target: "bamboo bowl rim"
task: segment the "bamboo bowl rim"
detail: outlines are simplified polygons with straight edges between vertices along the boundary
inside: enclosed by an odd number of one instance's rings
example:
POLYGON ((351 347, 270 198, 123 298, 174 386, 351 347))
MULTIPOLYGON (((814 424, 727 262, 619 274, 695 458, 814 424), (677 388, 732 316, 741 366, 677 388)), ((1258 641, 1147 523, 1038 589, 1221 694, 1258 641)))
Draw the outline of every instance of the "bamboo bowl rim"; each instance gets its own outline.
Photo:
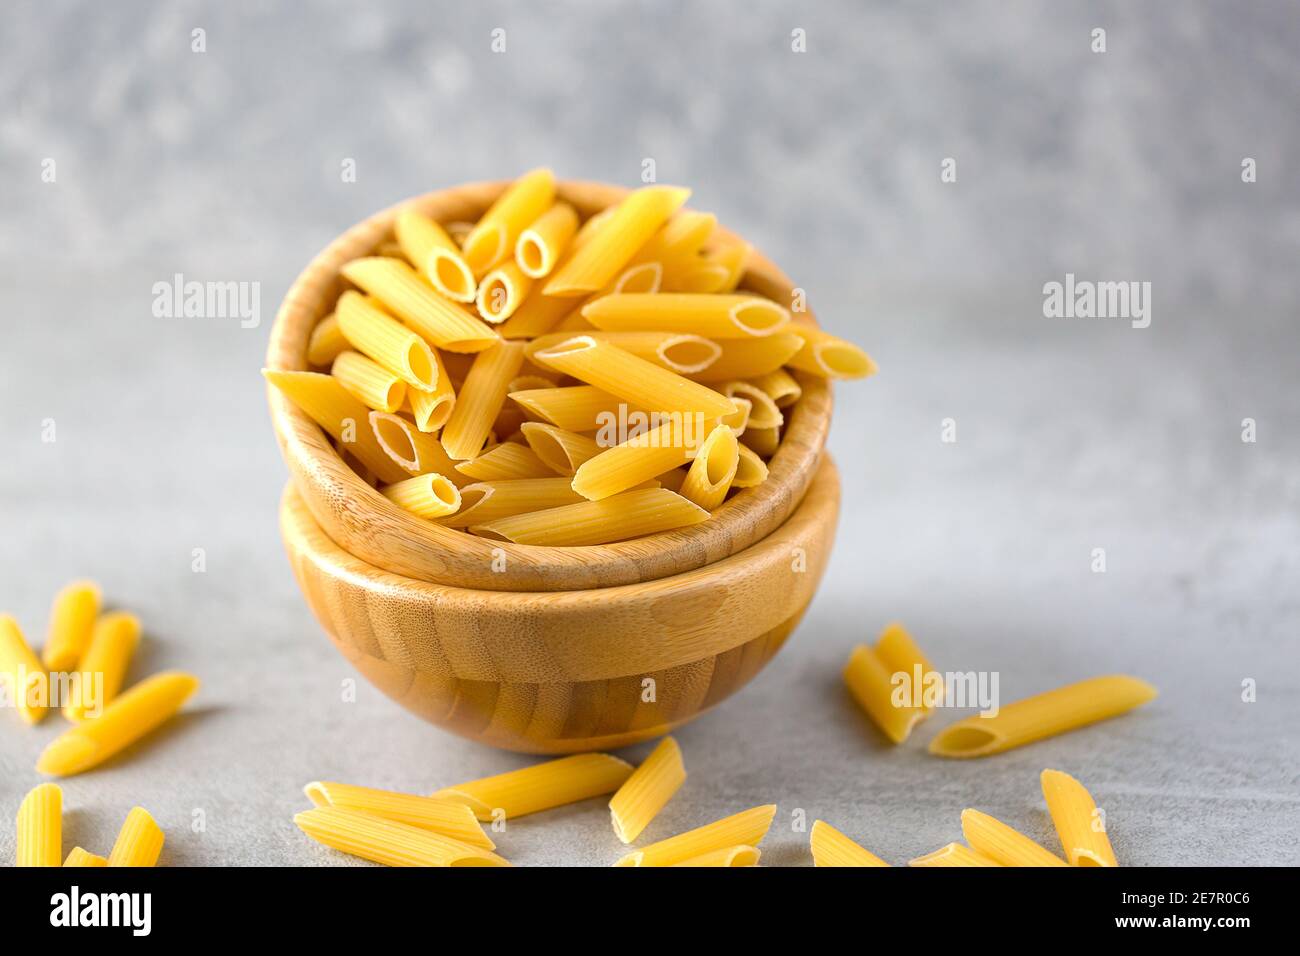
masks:
MULTIPOLYGON (((319 525, 340 547, 380 569, 436 584, 495 591, 561 591, 616 586, 653 580, 698 568, 738 553, 778 528, 801 502, 818 467, 829 427, 832 399, 830 384, 821 378, 796 372, 804 393, 788 410, 781 444, 770 462, 767 480, 732 497, 699 525, 611 544, 560 548, 521 545, 482 538, 405 513, 363 480, 342 459, 322 429, 268 382, 267 391, 273 428, 293 481, 319 525)), ((283 299, 269 334, 266 367, 279 370, 307 370, 306 352, 311 330, 330 310, 347 284, 338 274, 343 263, 369 254, 390 235, 398 212, 412 207, 439 221, 475 220, 510 181, 470 183, 409 198, 366 218, 329 243, 298 276, 283 299)), ((628 188, 587 181, 559 181, 556 196, 573 204, 584 218, 622 199, 628 188)), ((789 301, 795 285, 755 248, 739 288, 779 301, 789 301)), ((737 236, 719 225, 718 234, 738 242, 737 236)))

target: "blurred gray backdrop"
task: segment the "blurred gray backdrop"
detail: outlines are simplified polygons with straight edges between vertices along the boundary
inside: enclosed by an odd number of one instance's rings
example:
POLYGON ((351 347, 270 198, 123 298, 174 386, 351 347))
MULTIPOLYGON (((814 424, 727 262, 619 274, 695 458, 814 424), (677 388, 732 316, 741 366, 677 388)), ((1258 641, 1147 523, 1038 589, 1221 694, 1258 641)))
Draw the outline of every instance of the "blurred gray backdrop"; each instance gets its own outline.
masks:
MULTIPOLYGON (((345 863, 292 827, 304 782, 331 778, 419 792, 527 762, 456 739, 418 722, 363 683, 356 703, 340 703, 340 682, 353 675, 305 611, 277 539, 276 505, 284 479, 257 375, 278 298, 314 253, 349 224, 412 193, 550 164, 560 175, 635 184, 644 158, 797 277, 825 325, 863 344, 882 366, 877 378, 841 385, 831 447, 846 477, 838 548, 816 603, 780 657, 738 697, 678 733, 692 777, 646 836, 655 839, 760 801, 781 805, 764 862, 809 863, 796 812, 826 819, 895 864, 959 837, 959 810, 976 805, 1055 847, 1036 777, 1046 765, 1076 773, 1103 804, 1122 863, 1300 863, 1296 729, 1300 722, 1300 375, 1296 261, 1300 246, 1300 9, 1289 3, 438 3, 8 3, 0 38, 0 601, 39 642, 53 591, 74 575, 100 578, 111 601, 142 614, 147 637, 132 678, 166 666, 194 670, 206 683, 190 713, 125 758, 65 784, 69 841, 104 853, 130 805, 145 805, 167 829, 166 864, 345 863), (901 748, 888 748, 843 693, 838 674, 850 648, 900 618, 942 670, 999 670, 1003 702, 1097 673, 1134 672, 1158 684, 1162 697, 1133 716, 985 761, 942 763, 923 750, 944 712, 901 748), (1082 279, 1151 282, 1151 327, 1114 319, 1045 319, 1041 289, 1071 272, 1082 279), (262 321, 154 318, 152 285, 173 277, 260 282, 262 321), (207 573, 191 572, 193 548, 206 550, 207 573), (956 160, 957 182, 940 182, 943 159, 956 160), (1091 571, 1093 548, 1106 549, 1106 573, 1091 571), (957 442, 940 442, 943 420, 955 421, 957 442), (792 30, 806 31, 807 52, 792 52, 792 30), (1256 421, 1257 442, 1241 441, 1244 418, 1256 421), (506 52, 490 50, 493 29, 505 29, 506 52), (1092 52, 1094 28, 1106 30, 1106 53, 1092 52), (1257 701, 1242 702, 1243 681, 1257 681, 1257 701)), ((521 821, 498 841, 507 857, 524 864, 609 864, 621 854, 600 801, 521 821)), ((0 714, 0 817, 10 821, 57 719, 31 732, 0 714)), ((13 830, 2 826, 0 860, 12 859, 13 830)))

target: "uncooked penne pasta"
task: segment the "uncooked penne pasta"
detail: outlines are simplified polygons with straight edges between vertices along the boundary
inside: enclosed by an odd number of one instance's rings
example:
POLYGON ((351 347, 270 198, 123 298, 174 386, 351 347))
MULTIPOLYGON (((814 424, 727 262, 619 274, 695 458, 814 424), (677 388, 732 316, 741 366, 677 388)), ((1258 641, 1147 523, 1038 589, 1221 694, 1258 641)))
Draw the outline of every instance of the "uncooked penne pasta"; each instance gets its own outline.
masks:
POLYGON ((728 339, 720 341, 721 353, 714 362, 699 373, 695 373, 690 377, 701 382, 719 382, 731 380, 752 380, 781 369, 803 346, 803 339, 791 332, 779 332, 772 335, 746 339, 728 339))
MULTIPOLYGON (((585 499, 571 488, 571 479, 565 477, 545 477, 477 482, 466 486, 461 490, 461 507, 458 512, 442 519, 440 523, 449 527, 462 528, 491 522, 501 518, 578 503, 585 499)), ((513 447, 525 452, 529 450, 516 445, 497 447, 513 447)))
POLYGON ((690 190, 663 186, 648 186, 629 194, 597 229, 591 239, 582 244, 570 258, 556 269, 545 287, 546 295, 577 296, 597 291, 615 278, 629 263, 635 254, 684 203, 690 194, 690 190))
POLYGON ((475 223, 457 220, 449 222, 443 224, 443 228, 456 245, 458 249, 463 248, 465 240, 472 231, 475 223))
POLYGON ((671 736, 666 736, 628 778, 610 800, 611 819, 615 833, 624 844, 632 843, 645 828, 663 808, 685 781, 687 775, 678 744, 671 736))
POLYGON ((656 261, 626 266, 607 287, 594 294, 594 299, 605 295, 628 294, 651 294, 659 292, 662 286, 663 266, 656 261))
POLYGON ((411 209, 399 214, 395 222, 395 234, 403 253, 411 264, 425 275, 436 290, 451 299, 461 302, 473 302, 475 297, 475 278, 463 258, 460 248, 448 233, 435 221, 411 209))
POLYGON ((951 843, 935 851, 909 861, 908 867, 999 867, 998 863, 961 844, 951 843))
POLYGON ((428 433, 438 432, 446 424, 454 408, 456 397, 452 382, 439 352, 435 349, 431 350, 436 366, 436 385, 432 391, 425 391, 421 389, 408 389, 407 400, 418 431, 428 433))
POLYGON ((662 488, 644 488, 596 501, 588 501, 532 513, 518 515, 471 527, 471 531, 486 537, 522 544, 561 547, 603 544, 684 527, 707 520, 709 513, 681 496, 662 488))
POLYGON ((461 495, 456 485, 448 477, 435 473, 426 473, 380 488, 381 493, 395 504, 407 511, 425 519, 438 519, 453 515, 460 509, 461 495))
POLYGON ((1071 866, 1115 867, 1119 865, 1106 832, 1104 813, 1098 809, 1092 797, 1078 780, 1064 772, 1048 769, 1041 773, 1042 788, 1048 809, 1067 859, 1071 866))
POLYGON ((779 448, 780 440, 779 429, 775 427, 762 429, 748 425, 741 436, 741 440, 759 455, 763 457, 771 457, 779 448))
MULTIPOLYGON (((685 463, 694 457, 712 431, 713 422, 703 420, 702 416, 671 414, 661 424, 602 451, 580 465, 574 473, 573 488, 589 500, 596 501, 618 494, 685 463)), ((531 422, 533 427, 544 427, 531 422)))
POLYGON ((725 498, 735 476, 739 461, 738 442, 731 428, 725 425, 719 425, 706 437, 689 469, 679 494, 710 512, 718 507, 725 498))
POLYGON ((432 344, 449 351, 461 353, 479 352, 497 343, 500 338, 492 329, 459 305, 442 296, 406 263, 400 260, 371 257, 354 260, 344 265, 340 270, 343 276, 370 294, 432 344))
POLYGON ((739 846, 757 847, 770 828, 777 809, 775 804, 755 807, 631 852, 616 862, 615 866, 649 867, 671 866, 716 851, 739 846))
POLYGON ((90 868, 100 868, 105 867, 109 864, 106 858, 89 852, 80 846, 72 848, 63 864, 64 867, 90 868))
POLYGON ((553 473, 564 475, 574 475, 583 464, 601 454, 603 450, 594 439, 543 423, 525 422, 521 427, 521 431, 530 448, 553 473))
POLYGON ((442 445, 450 458, 467 461, 479 455, 493 423, 505 401, 509 382, 518 375, 524 356, 523 342, 502 341, 478 354, 458 394, 455 406, 441 436, 442 445))
POLYGON ((355 397, 370 408, 382 412, 392 413, 401 407, 406 397, 407 386, 397 375, 357 351, 346 350, 335 359, 330 373, 355 397))
POLYGON ((454 469, 463 477, 467 484, 462 486, 463 493, 469 482, 488 482, 552 478, 557 473, 540 459, 533 449, 513 442, 505 442, 494 446, 474 459, 456 464, 454 469))
POLYGON ((754 487, 762 483, 767 478, 768 470, 766 463, 748 446, 741 444, 738 449, 738 464, 736 474, 732 482, 732 486, 738 488, 747 488, 754 487))
POLYGON ((483 215, 464 241, 462 248, 465 260, 476 276, 482 276, 513 253, 519 235, 553 204, 556 188, 554 176, 550 169, 539 168, 524 174, 507 187, 483 215))
POLYGON ((99 717, 76 725, 46 746, 37 763, 37 772, 55 776, 70 776, 92 768, 146 735, 171 718, 200 685, 193 675, 175 672, 164 672, 150 677, 128 689, 107 706, 99 717))
POLYGON ((137 806, 130 811, 118 835, 108 858, 108 867, 129 867, 146 868, 155 866, 163 848, 165 836, 162 830, 146 810, 137 806))
POLYGON ((336 313, 331 313, 320 321, 312 330, 309 340, 307 354, 308 362, 315 367, 329 367, 337 355, 349 347, 349 343, 343 334, 336 313))
POLYGON ((751 245, 742 242, 732 244, 703 256, 695 263, 665 277, 666 287, 669 291, 706 294, 724 294, 734 291, 742 280, 752 249, 751 245))
POLYGON ((671 865, 675 867, 757 867, 761 853, 756 847, 740 845, 711 851, 671 865))
POLYGON ((882 661, 873 648, 862 645, 854 649, 843 673, 844 680, 855 700, 882 732, 895 744, 902 743, 911 733, 916 723, 923 718, 924 712, 920 707, 898 703, 895 696, 894 671, 882 661))
POLYGON ((932 754, 946 757, 969 758, 995 754, 1122 714, 1154 699, 1158 693, 1152 685, 1135 677, 1123 675, 1112 675, 1089 679, 1003 706, 994 716, 977 715, 957 722, 944 729, 931 742, 929 749, 932 754))
POLYGON ((895 680, 897 674, 907 674, 915 697, 913 703, 927 716, 944 698, 943 676, 933 666, 903 626, 896 621, 886 626, 874 647, 874 652, 895 680))
POLYGON ((810 834, 810 845, 815 867, 889 867, 887 863, 820 819, 813 823, 810 834))
POLYGON ((73 689, 72 699, 66 702, 63 708, 63 715, 74 723, 96 716, 117 696, 122 686, 130 660, 139 642, 141 630, 139 619, 133 614, 116 611, 102 615, 96 622, 90 644, 79 665, 71 685, 73 689))
POLYGON ((410 477, 433 473, 443 476, 459 487, 469 481, 456 470, 456 462, 447 455, 437 436, 421 432, 412 422, 401 416, 374 411, 370 413, 368 421, 371 432, 383 451, 400 470, 400 478, 387 484, 394 485, 410 477))
POLYGON ((16 866, 21 867, 59 867, 62 861, 62 791, 58 786, 50 783, 43 783, 30 790, 21 802, 17 816, 17 843, 16 866))
POLYGON ((497 327, 498 334, 504 339, 529 339, 549 332, 575 309, 575 299, 541 295, 535 290, 507 320, 497 327))
POLYGON ((491 851, 496 845, 487 835, 469 807, 460 803, 424 796, 331 782, 316 781, 308 784, 303 790, 316 807, 332 807, 370 814, 410 826, 434 832, 469 845, 491 851))
POLYGON ((601 416, 616 415, 621 400, 603 389, 584 385, 567 387, 533 388, 510 392, 508 396, 531 416, 569 432, 584 432, 598 430, 606 419, 601 416))
POLYGON ((67 585, 59 591, 53 602, 46 642, 42 651, 42 660, 46 669, 57 672, 68 671, 74 668, 89 644, 101 602, 100 589, 93 581, 76 581, 67 585))
POLYGON ((440 387, 440 370, 433 350, 424 339, 379 308, 373 300, 350 289, 341 295, 336 308, 336 320, 343 335, 353 348, 362 353, 415 389, 431 392, 440 387))
POLYGON ((442 789, 433 794, 433 798, 450 800, 468 805, 480 821, 493 821, 497 813, 511 819, 614 792, 623 784, 634 770, 627 762, 604 753, 585 753, 566 757, 442 789))
MULTIPOLYGON (((645 360, 682 375, 694 375, 704 371, 722 354, 722 348, 717 343, 697 335, 667 332, 654 332, 624 331, 620 332, 592 332, 591 337, 599 341, 608 343, 645 360)), ((569 333, 559 332, 541 336, 528 344, 527 353, 530 357, 537 352, 558 345, 572 337, 569 333)))
POLYGON ((456 840, 436 832, 366 813, 326 805, 294 815, 294 823, 316 842, 353 856, 394 867, 509 866, 508 862, 491 851, 456 840))
POLYGON ((813 326, 802 323, 792 323, 789 327, 791 331, 799 335, 803 341, 801 348, 785 364, 800 370, 826 378, 837 379, 862 378, 875 373, 878 369, 873 360, 859 347, 813 326))
POLYGON ((553 270, 578 230, 578 216, 573 207, 566 202, 557 202, 519 235, 515 248, 515 261, 524 274, 534 279, 544 278, 553 270))
POLYGON ((663 267, 665 280, 670 275, 678 274, 693 266, 699 258, 699 253, 716 228, 717 220, 714 214, 685 209, 678 212, 653 236, 638 251, 631 261, 631 266, 654 261, 663 267))
POLYGON ((43 665, 26 641, 16 620, 9 614, 0 614, 0 679, 4 684, 19 716, 27 724, 34 725, 44 718, 48 710, 49 696, 49 678, 43 665))
POLYGON ((728 397, 734 399, 741 397, 750 401, 750 411, 746 422, 747 428, 764 429, 775 429, 784 424, 784 416, 773 400, 763 391, 755 385, 740 381, 732 381, 723 384, 719 390, 728 397))
POLYGON ((664 293, 608 295, 583 306, 582 315, 599 329, 607 331, 663 331, 695 334, 714 339, 743 339, 776 334, 790 323, 790 312, 770 300, 754 295, 716 295, 664 293))
POLYGON ((511 381, 508 386, 508 394, 519 391, 556 388, 555 380, 540 375, 530 374, 521 374, 511 381))
POLYGON ((495 324, 503 322, 511 316, 528 296, 534 281, 522 271, 518 264, 512 260, 503 263, 485 275, 479 284, 476 300, 478 314, 487 321, 495 324))
POLYGON ((769 396, 779 408, 784 408, 794 404, 802 395, 802 387, 794 377, 782 367, 769 372, 753 376, 752 382, 769 396))
POLYGON ((999 864, 1010 867, 1065 867, 1066 863, 1033 840, 991 816, 972 809, 965 809, 961 816, 963 834, 972 849, 999 864))

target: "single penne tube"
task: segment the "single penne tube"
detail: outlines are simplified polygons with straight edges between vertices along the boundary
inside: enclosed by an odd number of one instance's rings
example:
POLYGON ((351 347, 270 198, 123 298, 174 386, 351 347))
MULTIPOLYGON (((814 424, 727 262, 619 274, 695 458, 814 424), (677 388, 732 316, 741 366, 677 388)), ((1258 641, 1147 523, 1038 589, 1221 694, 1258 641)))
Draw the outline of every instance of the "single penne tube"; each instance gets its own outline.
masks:
POLYGON ((555 197, 556 186, 553 173, 549 169, 539 168, 524 174, 507 187, 483 215, 465 239, 462 248, 465 260, 476 276, 482 276, 513 253, 519 235, 551 206, 555 197))
POLYGON ((738 449, 738 464, 736 474, 732 482, 732 486, 738 488, 747 488, 754 487, 762 483, 767 478, 768 470, 766 463, 748 446, 741 444, 738 449))
POLYGON ((394 485, 410 477, 433 473, 445 477, 458 487, 469 482, 456 469, 456 462, 447 455, 437 436, 421 432, 412 422, 402 416, 375 411, 370 413, 368 422, 372 434, 391 462, 400 469, 399 478, 385 484, 394 485))
POLYGON ((263 369, 265 378, 382 481, 389 482, 400 480, 407 475, 380 446, 368 424, 370 410, 331 375, 320 373, 263 369))
POLYGON ((735 407, 726 396, 608 343, 586 335, 578 335, 559 344, 531 354, 534 361, 609 392, 641 408, 665 412, 700 412, 709 416, 720 417, 734 412, 735 407))
POLYGON ((108 858, 108 867, 129 867, 146 868, 155 866, 163 848, 165 837, 164 833, 146 809, 136 806, 129 812, 121 828, 108 858))
POLYGON ((426 473, 380 488, 381 493, 396 505, 413 514, 426 519, 438 519, 453 515, 460 509, 461 495, 456 485, 449 478, 437 473, 426 473))
POLYGON ((611 819, 615 833, 624 844, 633 842, 670 800, 685 781, 687 775, 678 744, 671 736, 666 736, 627 779, 610 800, 611 819))
POLYGON ((577 213, 572 206, 564 202, 557 202, 519 234, 514 253, 516 262, 524 274, 534 279, 544 278, 553 270, 575 235, 579 225, 577 213))
POLYGON ((428 433, 438 432, 447 423, 454 408, 456 397, 454 387, 439 352, 435 348, 432 352, 435 361, 437 382, 433 390, 408 389, 407 400, 418 431, 428 433))
POLYGON ((554 474, 573 476, 583 464, 601 454, 604 449, 592 438, 543 423, 525 422, 521 427, 521 431, 529 447, 536 455, 554 474))
POLYGON ((765 805, 752 808, 628 853, 614 864, 615 866, 658 867, 670 866, 716 851, 738 846, 757 847, 769 830, 777 809, 776 805, 765 805))
POLYGON ((1065 867, 1066 863, 1033 840, 998 820, 977 810, 964 809, 961 816, 963 835, 973 850, 1001 865, 1009 867, 1065 867))
POLYGON ((755 385, 741 381, 731 381, 720 386, 720 391, 728 397, 733 399, 740 397, 749 400, 751 407, 746 423, 747 427, 759 429, 778 429, 784 422, 784 416, 773 400, 763 391, 755 385))
POLYGON ((351 261, 340 269, 342 275, 379 301, 390 311, 433 345, 452 352, 465 353, 479 352, 497 343, 500 337, 488 326, 461 306, 442 296, 405 262, 393 259, 370 257, 351 261))
POLYGON ((495 850, 495 844, 487 835, 469 807, 460 803, 423 796, 332 782, 317 781, 308 784, 303 791, 316 807, 332 807, 370 814, 411 826, 441 834, 471 846, 487 850, 495 850))
POLYGON ((62 861, 62 791, 56 784, 44 783, 38 785, 27 793, 20 805, 16 822, 17 828, 16 841, 17 845, 16 862, 17 867, 59 867, 62 861))
POLYGON ((658 293, 662 287, 663 267, 659 262, 644 262, 644 263, 628 265, 603 289, 593 296, 597 298, 607 295, 622 294, 649 294, 658 293))
POLYGON ((0 614, 0 682, 4 683, 19 717, 27 724, 34 725, 44 718, 48 710, 50 681, 44 666, 28 644, 16 620, 9 614, 0 614))
POLYGON ((724 424, 720 424, 706 437, 690 467, 678 493, 708 511, 716 509, 725 498, 735 476, 739 461, 738 442, 732 429, 724 424))
POLYGON ((937 671, 901 624, 894 622, 886 626, 874 646, 874 653, 895 681, 900 674, 906 675, 914 696, 912 703, 926 716, 943 700, 944 691, 941 673, 937 671))
POLYGON ((78 845, 72 849, 63 863, 63 867, 92 868, 100 868, 105 867, 109 864, 106 858, 89 852, 78 845))
POLYGON ((295 814, 294 823, 316 842, 350 855, 389 866, 402 867, 510 866, 508 862, 489 850, 462 842, 439 833, 364 812, 331 806, 322 806, 295 814))
POLYGON ((896 704, 893 673, 880 659, 872 648, 861 645, 854 649, 843 672, 843 678, 856 702, 892 743, 898 744, 907 739, 915 725, 923 717, 923 711, 918 707, 896 704))
POLYGON ((458 394, 455 406, 441 434, 441 442, 448 456, 456 460, 468 460, 480 455, 492 425, 505 402, 509 382, 518 375, 524 356, 523 342, 502 341, 478 354, 458 394))
POLYGON ((1105 817, 1089 793, 1077 779, 1061 771, 1048 769, 1041 773, 1042 792, 1066 857, 1071 866, 1114 867, 1119 865, 1106 832, 1105 817))
POLYGON ((818 820, 813 823, 810 834, 810 845, 815 867, 888 867, 887 863, 824 821, 818 820))
POLYGON ((1128 675, 1110 675, 1086 680, 1003 706, 992 716, 975 715, 948 726, 930 742, 929 752, 938 756, 962 758, 980 757, 999 753, 1122 714, 1154 699, 1158 692, 1149 683, 1128 675))
POLYGON ((750 415, 753 409, 753 403, 748 399, 733 395, 732 400, 737 410, 732 415, 724 416, 720 419, 720 423, 728 426, 736 438, 740 438, 748 427, 750 415))
POLYGON ((455 464, 455 469, 464 479, 466 484, 462 485, 462 495, 470 482, 490 482, 529 479, 553 478, 556 472, 542 461, 531 448, 511 442, 505 442, 494 446, 476 458, 455 464))
POLYGON ((407 386, 397 375, 357 351, 346 350, 336 358, 331 368, 331 374, 355 397, 370 408, 382 412, 392 413, 401 407, 406 397, 407 386))
POLYGON ((797 402, 802 395, 802 387, 794 377, 784 368, 778 368, 773 371, 757 375, 752 378, 753 384, 763 390, 774 402, 778 408, 786 408, 797 402))
POLYGON ((908 861, 908 867, 996 867, 1002 865, 961 844, 951 843, 935 851, 908 861))
POLYGON ((73 696, 63 707, 63 715, 74 723, 96 716, 117 696, 123 684, 129 663, 139 642, 141 630, 139 618, 130 613, 115 611, 102 615, 96 622, 89 647, 79 663, 72 682, 73 696))
MULTIPOLYGON (((448 527, 459 528, 488 523, 501 518, 578 503, 585 499, 571 488, 571 479, 565 477, 545 477, 477 482, 466 486, 461 490, 461 508, 456 513, 442 519, 440 523, 448 527)), ((526 448, 508 443, 499 447, 514 447, 526 452, 526 448)))
POLYGON ((693 379, 703 383, 720 382, 732 380, 753 380, 778 370, 800 351, 804 341, 793 332, 779 332, 772 335, 748 339, 728 339, 719 341, 721 352, 717 359, 702 371, 691 375, 693 379))
POLYGON ((480 821, 492 821, 500 817, 511 819, 611 793, 617 790, 633 772, 631 765, 616 757, 601 752, 574 755, 441 789, 433 794, 433 798, 451 800, 469 806, 480 821))
MULTIPOLYGON (((691 375, 703 372, 722 354, 722 348, 717 343, 698 335, 668 332, 597 332, 588 333, 596 340, 608 343, 645 360, 682 375, 691 375)), ((560 344, 573 336, 565 331, 542 336, 529 343, 527 350, 529 357, 538 352, 560 344)))
POLYGON ((423 272, 433 287, 448 298, 461 302, 473 302, 475 295, 475 282, 473 274, 465 262, 458 245, 443 227, 428 217, 411 210, 405 210, 397 216, 394 228, 396 237, 403 253, 414 268, 423 272))
POLYGON ((825 378, 838 379, 864 378, 877 372, 877 365, 863 350, 851 343, 827 333, 816 327, 801 322, 791 324, 788 329, 801 337, 803 345, 785 364, 797 369, 825 378))
POLYGON ((309 340, 307 352, 308 361, 312 366, 328 368, 332 363, 335 357, 350 346, 343 333, 336 314, 331 313, 313 327, 309 340))
POLYGON ((101 593, 98 585, 90 581, 74 581, 60 590, 53 601, 46 641, 42 651, 42 660, 46 669, 56 672, 70 671, 74 668, 89 645, 101 603, 101 593))
POLYGON ((674 270, 665 275, 665 287, 668 291, 703 294, 724 294, 733 292, 742 280, 753 248, 747 243, 740 242, 708 253, 685 267, 674 270))
POLYGON ((597 291, 614 279, 629 263, 637 252, 684 203, 690 194, 690 190, 664 186, 647 186, 632 193, 621 201, 585 242, 553 272, 545 288, 546 295, 577 296, 597 291))
POLYGON ((587 499, 597 501, 623 492, 691 460, 714 429, 715 421, 706 419, 701 415, 670 414, 661 424, 602 451, 581 464, 574 473, 573 488, 587 499))
POLYGON ((740 845, 711 851, 671 865, 675 867, 757 867, 761 853, 756 847, 740 845))
POLYGON ((681 496, 662 488, 642 488, 596 501, 589 501, 526 514, 522 514, 471 527, 472 532, 481 536, 520 544, 570 547, 603 544, 681 528, 707 520, 709 513, 681 496))
POLYGON ((768 428, 762 429, 754 427, 750 423, 740 437, 743 442, 760 456, 768 458, 775 454, 779 447, 780 441, 779 428, 768 428))
POLYGON ((71 728, 46 746, 37 763, 36 771, 53 776, 70 776, 92 768, 148 734, 171 718, 200 685, 193 675, 176 672, 164 672, 148 678, 130 688, 105 707, 101 715, 71 728))
POLYGON ((621 400, 612 394, 594 386, 581 386, 534 388, 510 392, 508 396, 530 416, 570 432, 596 431, 606 419, 601 416, 616 415, 621 400))
POLYGON ((388 370, 414 389, 432 392, 440 386, 440 370, 434 351, 423 338, 379 308, 372 299, 349 289, 338 300, 335 316, 343 335, 351 346, 388 370))
POLYGON ((476 305, 479 315, 487 321, 496 324, 502 323, 516 311, 529 294, 535 280, 525 274, 516 262, 512 260, 501 264, 484 276, 478 287, 476 305))
POLYGON ((582 315, 599 329, 607 331, 664 331, 695 334, 714 339, 744 339, 771 335, 781 331, 790 323, 790 312, 771 300, 753 295, 705 295, 677 293, 607 295, 583 306, 582 315))

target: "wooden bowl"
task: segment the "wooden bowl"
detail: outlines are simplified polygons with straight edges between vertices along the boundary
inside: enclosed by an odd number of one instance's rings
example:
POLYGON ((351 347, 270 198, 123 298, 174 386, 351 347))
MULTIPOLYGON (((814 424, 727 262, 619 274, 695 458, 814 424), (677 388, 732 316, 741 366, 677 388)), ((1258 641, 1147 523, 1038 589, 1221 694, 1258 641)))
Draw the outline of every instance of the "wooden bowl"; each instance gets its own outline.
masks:
POLYGON ((819 582, 832 547, 839 502, 839 477, 827 456, 795 514, 772 533, 744 551, 698 569, 648 582, 599 589, 543 593, 506 593, 436 585, 379 569, 342 549, 326 535, 291 482, 281 505, 281 528, 294 572, 311 608, 339 650, 374 684, 415 714, 463 736, 510 750, 554 754, 620 747, 660 735, 706 711, 744 685, 775 655, 801 618, 819 582))
MULTIPOLYGON (((303 503, 328 537, 348 552, 380 569, 427 582, 489 591, 540 591, 579 590, 646 582, 700 568, 746 549, 780 526, 800 503, 815 473, 829 426, 832 394, 826 381, 802 375, 803 398, 789 410, 782 445, 769 464, 768 480, 733 497, 700 525, 620 543, 582 548, 543 548, 487 540, 429 522, 403 511, 374 490, 344 463, 322 430, 273 387, 268 388, 273 425, 282 453, 303 503)), ((309 264, 287 293, 271 331, 266 365, 275 369, 304 370, 310 330, 331 308, 345 285, 338 275, 341 264, 372 252, 390 234, 397 211, 410 205, 441 221, 475 220, 507 184, 498 182, 467 185, 418 197, 370 217, 335 240, 309 264)), ((755 252, 741 287, 789 303, 793 285, 777 267, 755 252)), ((628 190, 598 183, 563 182, 558 194, 587 216, 619 200, 628 190)))

